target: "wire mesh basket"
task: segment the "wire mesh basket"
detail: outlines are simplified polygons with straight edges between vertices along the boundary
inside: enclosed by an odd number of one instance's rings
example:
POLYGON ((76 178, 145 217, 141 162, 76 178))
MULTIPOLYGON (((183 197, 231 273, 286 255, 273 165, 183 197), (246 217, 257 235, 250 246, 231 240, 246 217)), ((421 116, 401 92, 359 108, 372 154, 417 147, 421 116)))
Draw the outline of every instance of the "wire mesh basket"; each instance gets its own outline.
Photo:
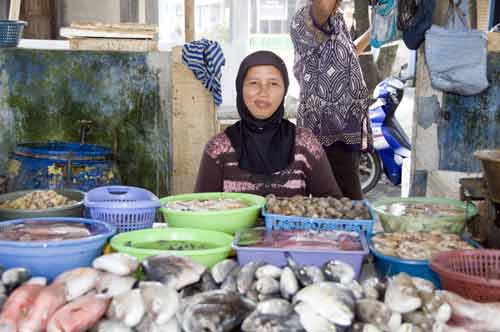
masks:
POLYGON ((10 20, 0 20, 0 48, 17 47, 18 44, 23 32, 24 27, 28 24, 24 21, 10 20))

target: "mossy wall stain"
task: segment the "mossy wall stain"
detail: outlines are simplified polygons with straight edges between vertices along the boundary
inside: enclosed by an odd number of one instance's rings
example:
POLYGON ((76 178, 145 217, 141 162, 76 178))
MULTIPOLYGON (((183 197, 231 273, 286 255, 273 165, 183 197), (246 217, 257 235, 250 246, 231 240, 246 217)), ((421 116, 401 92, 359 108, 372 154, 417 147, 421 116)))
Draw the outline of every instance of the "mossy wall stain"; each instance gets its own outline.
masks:
POLYGON ((500 147, 500 53, 490 53, 488 57, 488 80, 491 86, 482 93, 474 96, 462 96, 448 93, 444 95, 442 110, 450 113, 449 121, 441 117, 438 122, 439 156, 440 154, 439 166, 440 170, 467 172, 481 172, 481 164, 473 155, 474 151, 482 149, 491 149, 500 147))
POLYGON ((0 50, 0 65, 1 89, 5 89, 0 105, 13 111, 16 142, 65 141, 79 142, 79 120, 91 120, 92 124, 86 142, 112 147, 123 183, 147 188, 161 195, 168 193, 169 186, 168 181, 169 168, 168 159, 168 117, 160 96, 160 70, 148 63, 148 53, 93 52, 22 50, 0 50))

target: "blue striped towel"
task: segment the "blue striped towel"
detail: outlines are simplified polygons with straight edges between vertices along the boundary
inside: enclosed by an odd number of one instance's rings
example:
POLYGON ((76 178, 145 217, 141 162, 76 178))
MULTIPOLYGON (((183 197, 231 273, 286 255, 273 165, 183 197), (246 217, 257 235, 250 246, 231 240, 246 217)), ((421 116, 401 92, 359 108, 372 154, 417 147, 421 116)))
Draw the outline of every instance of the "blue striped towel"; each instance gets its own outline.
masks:
POLYGON ((213 96, 214 102, 218 107, 222 102, 221 79, 222 73, 221 69, 225 64, 225 58, 221 47, 218 42, 205 39, 203 39, 187 43, 183 46, 182 57, 183 63, 192 70, 197 79, 199 79, 213 96))

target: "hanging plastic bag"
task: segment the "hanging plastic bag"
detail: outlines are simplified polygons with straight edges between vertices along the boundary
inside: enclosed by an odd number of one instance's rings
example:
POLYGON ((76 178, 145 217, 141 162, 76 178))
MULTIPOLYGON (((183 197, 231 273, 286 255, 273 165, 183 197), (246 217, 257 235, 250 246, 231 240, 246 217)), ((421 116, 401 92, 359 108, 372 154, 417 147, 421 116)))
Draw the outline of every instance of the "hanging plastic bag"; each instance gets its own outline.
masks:
POLYGON ((401 7, 401 3, 409 0, 400 0, 398 22, 398 26, 402 32, 402 37, 405 44, 409 49, 416 50, 421 45, 425 38, 425 32, 431 27, 433 14, 436 2, 433 0, 421 0, 417 6, 416 11, 413 17, 403 15, 406 11, 401 7))
POLYGON ((379 48, 386 43, 399 39, 397 27, 397 0, 378 0, 372 7, 372 25, 370 45, 375 48, 379 48))
POLYGON ((446 27, 442 27, 434 25, 426 32, 425 37, 426 41, 425 46, 425 53, 432 86, 436 89, 462 95, 474 95, 479 93, 486 89, 489 85, 487 79, 487 40, 486 33, 481 31, 469 29, 465 13, 459 8, 461 0, 456 3, 452 0, 450 0, 446 27))

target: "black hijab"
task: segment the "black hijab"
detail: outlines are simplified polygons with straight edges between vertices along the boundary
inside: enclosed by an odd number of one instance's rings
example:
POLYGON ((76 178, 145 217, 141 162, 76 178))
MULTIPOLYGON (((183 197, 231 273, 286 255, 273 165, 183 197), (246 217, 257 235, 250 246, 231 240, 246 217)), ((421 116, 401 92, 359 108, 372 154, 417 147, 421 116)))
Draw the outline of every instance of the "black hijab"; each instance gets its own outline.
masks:
POLYGON ((275 172, 280 171, 287 167, 294 160, 295 136, 295 125, 284 118, 284 97, 275 113, 269 118, 262 120, 254 118, 243 101, 243 83, 249 68, 259 65, 273 65, 281 72, 285 86, 285 97, 289 84, 288 74, 285 64, 281 58, 272 52, 268 51, 258 51, 247 56, 241 63, 236 79, 237 107, 241 120, 229 127, 225 131, 238 155, 239 167, 252 173, 269 175, 275 172))

